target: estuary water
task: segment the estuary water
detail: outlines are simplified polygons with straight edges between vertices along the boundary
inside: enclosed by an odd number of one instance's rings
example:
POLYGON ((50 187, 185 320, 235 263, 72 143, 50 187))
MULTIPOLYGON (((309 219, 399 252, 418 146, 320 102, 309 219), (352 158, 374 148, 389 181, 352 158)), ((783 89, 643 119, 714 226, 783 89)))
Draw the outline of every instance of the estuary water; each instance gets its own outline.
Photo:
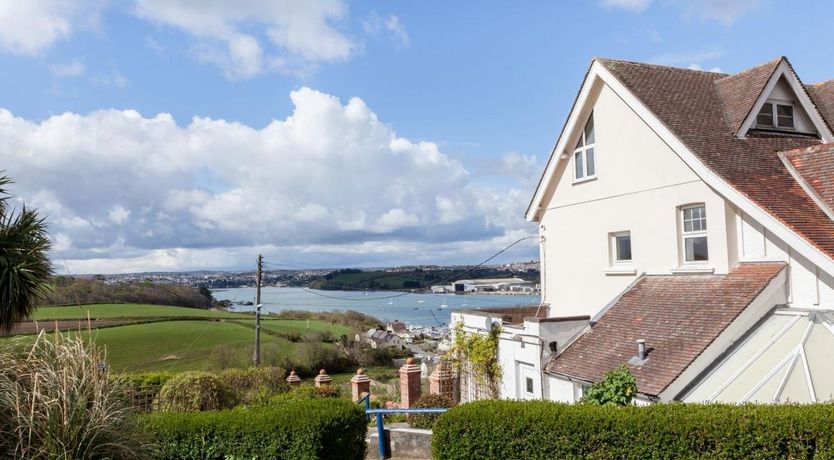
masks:
MULTIPOLYGON (((383 321, 398 320, 407 323, 424 326, 448 325, 452 311, 496 307, 524 306, 539 305, 540 295, 440 294, 406 293, 395 291, 376 291, 367 293, 359 291, 326 291, 292 287, 284 288, 268 287, 261 290, 262 313, 290 310, 324 311, 341 310, 353 310, 373 316, 383 321)), ((255 288, 234 288, 211 291, 216 299, 235 302, 254 301, 255 288)), ((231 311, 254 311, 255 306, 233 305, 231 311)))

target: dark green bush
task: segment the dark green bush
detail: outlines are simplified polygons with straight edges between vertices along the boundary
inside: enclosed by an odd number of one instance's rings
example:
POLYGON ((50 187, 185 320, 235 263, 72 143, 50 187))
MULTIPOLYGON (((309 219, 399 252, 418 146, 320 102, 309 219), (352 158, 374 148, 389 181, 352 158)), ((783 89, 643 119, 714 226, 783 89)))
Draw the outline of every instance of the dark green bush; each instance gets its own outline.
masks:
POLYGON ((434 426, 433 451, 436 459, 498 458, 563 459, 587 458, 592 459, 653 459, 708 458, 763 459, 834 458, 834 404, 796 405, 728 405, 660 404, 648 406, 625 406, 569 405, 539 401, 484 401, 459 406, 442 415, 434 426))
POLYGON ((287 392, 289 388, 285 379, 286 375, 284 369, 273 367, 263 367, 259 368, 235 369, 227 369, 220 374, 221 380, 226 383, 239 402, 246 404, 263 404, 275 395, 287 392))
POLYGON ((249 408, 240 407, 233 410, 189 413, 161 413, 143 416, 140 420, 140 424, 156 444, 155 459, 222 459, 226 458, 269 459, 363 459, 365 454, 365 439, 366 425, 364 413, 359 406, 348 401, 336 399, 313 399, 301 401, 295 401, 271 407, 249 408))
MULTIPOLYGON (((450 399, 442 395, 430 394, 423 395, 414 403, 413 408, 451 408, 454 404, 450 399)), ((436 421, 440 416, 440 414, 413 414, 408 417, 409 424, 414 428, 423 429, 432 429, 436 421)))
POLYGON ((175 376, 164 385, 158 396, 160 410, 173 412, 214 410, 232 408, 236 403, 235 397, 228 385, 215 375, 203 372, 185 372, 175 376))

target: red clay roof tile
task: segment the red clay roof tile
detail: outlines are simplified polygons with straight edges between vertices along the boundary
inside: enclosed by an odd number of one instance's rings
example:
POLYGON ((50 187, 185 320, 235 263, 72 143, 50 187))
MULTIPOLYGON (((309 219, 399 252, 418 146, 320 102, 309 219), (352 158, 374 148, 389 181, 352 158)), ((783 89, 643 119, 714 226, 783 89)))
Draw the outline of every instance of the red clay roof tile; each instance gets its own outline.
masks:
POLYGON ((638 391, 648 395, 657 396, 683 372, 747 307, 787 265, 783 263, 742 263, 725 275, 670 275, 644 276, 609 309, 590 329, 547 365, 546 371, 592 382, 599 381, 606 372, 628 362, 637 353, 636 339, 645 339, 649 351, 647 361, 640 366, 629 366, 636 378, 638 391))

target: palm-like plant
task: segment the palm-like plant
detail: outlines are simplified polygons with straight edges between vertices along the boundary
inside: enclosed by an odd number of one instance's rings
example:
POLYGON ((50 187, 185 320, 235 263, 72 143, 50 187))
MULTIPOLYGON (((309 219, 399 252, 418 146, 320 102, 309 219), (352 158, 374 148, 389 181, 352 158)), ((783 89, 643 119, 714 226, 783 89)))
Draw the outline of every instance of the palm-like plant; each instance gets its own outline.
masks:
POLYGON ((10 196, 5 187, 13 181, 0 170, 0 331, 9 331, 15 322, 28 318, 36 307, 38 302, 49 290, 49 279, 52 274, 51 264, 47 254, 51 246, 44 221, 35 210, 28 209, 24 206, 18 212, 9 206, 10 196))

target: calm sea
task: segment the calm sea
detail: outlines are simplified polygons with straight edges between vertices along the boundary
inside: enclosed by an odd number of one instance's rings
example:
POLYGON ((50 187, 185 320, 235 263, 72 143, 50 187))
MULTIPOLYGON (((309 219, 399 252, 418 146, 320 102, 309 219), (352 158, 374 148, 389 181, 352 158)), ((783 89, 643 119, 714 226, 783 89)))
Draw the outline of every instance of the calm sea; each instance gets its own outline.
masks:
MULTIPOLYGON (((397 320, 417 325, 432 326, 439 322, 444 325, 448 325, 453 310, 497 307, 538 305, 541 298, 537 295, 489 295, 467 294, 460 295, 422 294, 379 291, 366 293, 354 291, 329 291, 309 290, 302 288, 270 288, 262 288, 262 312, 279 312, 283 310, 307 310, 312 311, 355 310, 378 318, 383 321, 397 320)), ((212 291, 217 300, 245 301, 254 301, 255 288, 236 288, 212 291)), ((236 306, 231 307, 235 311, 254 311, 254 306, 236 306)))

